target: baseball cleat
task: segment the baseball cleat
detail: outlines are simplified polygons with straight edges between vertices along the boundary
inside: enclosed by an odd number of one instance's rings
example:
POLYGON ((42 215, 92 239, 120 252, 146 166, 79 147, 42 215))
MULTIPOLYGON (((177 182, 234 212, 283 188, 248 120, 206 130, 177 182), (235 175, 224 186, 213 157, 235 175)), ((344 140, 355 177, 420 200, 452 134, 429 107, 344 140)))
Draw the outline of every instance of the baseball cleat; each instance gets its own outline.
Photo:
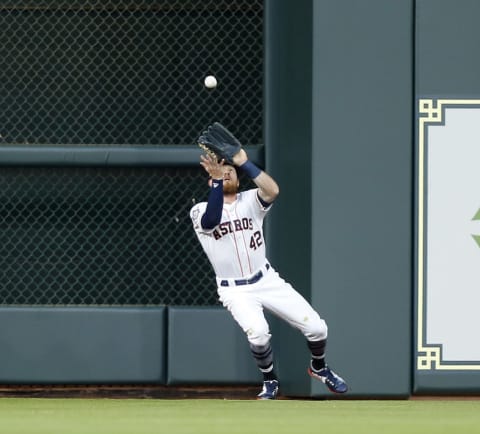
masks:
POLYGON ((326 385, 331 392, 338 393, 344 393, 348 391, 348 387, 344 380, 330 369, 328 366, 327 366, 318 371, 313 370, 310 366, 308 369, 308 374, 312 377, 321 381, 326 385))
POLYGON ((276 399, 277 393, 278 395, 279 384, 278 380, 272 380, 268 381, 264 381, 262 391, 257 395, 257 399, 262 400, 271 400, 276 399))

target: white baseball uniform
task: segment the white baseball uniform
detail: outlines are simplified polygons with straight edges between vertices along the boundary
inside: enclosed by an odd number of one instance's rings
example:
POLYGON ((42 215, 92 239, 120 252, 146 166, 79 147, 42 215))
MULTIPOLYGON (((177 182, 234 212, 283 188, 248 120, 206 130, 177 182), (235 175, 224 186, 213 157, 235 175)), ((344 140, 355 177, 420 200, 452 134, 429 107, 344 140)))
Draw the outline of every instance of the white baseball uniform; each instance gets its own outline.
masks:
POLYGON ((269 327, 263 312, 263 308, 267 309, 301 331, 309 341, 317 341, 327 338, 327 326, 311 306, 289 283, 285 282, 267 261, 263 231, 263 219, 272 206, 264 207, 258 197, 258 189, 254 188, 237 194, 237 200, 230 204, 224 203, 220 223, 212 229, 204 229, 201 225, 201 219, 207 208, 207 202, 202 202, 193 206, 190 213, 194 229, 201 244, 214 269, 216 276, 219 299, 230 312, 246 334, 250 343, 259 346, 266 345, 270 339, 269 327))

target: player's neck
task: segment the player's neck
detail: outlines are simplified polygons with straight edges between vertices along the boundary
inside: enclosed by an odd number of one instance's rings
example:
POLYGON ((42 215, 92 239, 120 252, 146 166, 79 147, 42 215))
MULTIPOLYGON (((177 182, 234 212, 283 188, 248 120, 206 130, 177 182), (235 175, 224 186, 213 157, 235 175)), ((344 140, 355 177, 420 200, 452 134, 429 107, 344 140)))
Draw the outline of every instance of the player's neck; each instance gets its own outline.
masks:
POLYGON ((230 204, 236 201, 237 199, 237 193, 231 193, 227 194, 224 194, 224 203, 229 204, 230 204))

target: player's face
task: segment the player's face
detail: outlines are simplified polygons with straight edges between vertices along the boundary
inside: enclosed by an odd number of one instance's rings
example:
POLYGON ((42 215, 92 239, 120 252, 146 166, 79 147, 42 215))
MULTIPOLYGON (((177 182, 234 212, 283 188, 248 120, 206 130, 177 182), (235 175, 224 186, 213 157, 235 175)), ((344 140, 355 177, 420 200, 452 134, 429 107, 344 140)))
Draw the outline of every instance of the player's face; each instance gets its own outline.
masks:
POLYGON ((237 193, 239 185, 239 181, 236 170, 233 166, 227 165, 223 165, 223 189, 224 193, 229 194, 233 194, 237 193))

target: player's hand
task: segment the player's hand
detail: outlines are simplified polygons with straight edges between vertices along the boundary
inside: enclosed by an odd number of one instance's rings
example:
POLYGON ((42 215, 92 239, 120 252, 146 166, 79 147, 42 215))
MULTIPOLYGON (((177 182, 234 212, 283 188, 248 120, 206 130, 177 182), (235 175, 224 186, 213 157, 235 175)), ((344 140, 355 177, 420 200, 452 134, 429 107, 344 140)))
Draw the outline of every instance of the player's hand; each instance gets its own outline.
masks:
POLYGON ((232 159, 234 164, 237 166, 240 166, 245 163, 248 159, 248 157, 246 152, 242 147, 239 152, 234 155, 232 159))
POLYGON ((213 179, 223 179, 223 170, 224 160, 218 161, 216 157, 209 154, 204 154, 206 155, 201 155, 201 159, 200 163, 201 165, 209 175, 213 179))

